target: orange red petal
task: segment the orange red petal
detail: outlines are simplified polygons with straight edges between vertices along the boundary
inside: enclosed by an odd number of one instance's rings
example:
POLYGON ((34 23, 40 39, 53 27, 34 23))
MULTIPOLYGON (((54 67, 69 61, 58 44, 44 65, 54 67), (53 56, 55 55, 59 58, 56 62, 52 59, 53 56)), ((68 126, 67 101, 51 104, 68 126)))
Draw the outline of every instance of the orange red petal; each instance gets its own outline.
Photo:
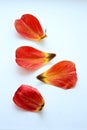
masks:
POLYGON ((27 110, 33 112, 39 111, 42 110, 43 106, 44 106, 45 102, 42 96, 39 91, 35 88, 29 85, 26 85, 24 84, 20 86, 16 91, 13 97, 13 102, 19 107, 25 110, 27 110))
POLYGON ((25 14, 23 15, 22 15, 20 19, 16 19, 14 24, 15 26, 16 31, 22 36, 26 38, 31 40, 38 41, 44 38, 45 36, 46 38, 46 36, 45 32, 44 32, 42 27, 39 21, 36 17, 31 14, 25 14))
POLYGON ((37 80, 38 79, 43 82, 47 84, 50 84, 64 89, 68 89, 72 88, 76 85, 77 79, 77 75, 76 70, 75 63, 71 62, 73 61, 63 60, 65 61, 61 61, 52 66, 51 68, 41 74, 37 76, 37 80))
POLYGON ((22 46, 18 48, 17 47, 15 54, 15 60, 18 65, 26 69, 33 70, 39 69, 41 67, 46 64, 57 55, 53 53, 50 53, 44 52, 33 47, 29 46, 22 46))

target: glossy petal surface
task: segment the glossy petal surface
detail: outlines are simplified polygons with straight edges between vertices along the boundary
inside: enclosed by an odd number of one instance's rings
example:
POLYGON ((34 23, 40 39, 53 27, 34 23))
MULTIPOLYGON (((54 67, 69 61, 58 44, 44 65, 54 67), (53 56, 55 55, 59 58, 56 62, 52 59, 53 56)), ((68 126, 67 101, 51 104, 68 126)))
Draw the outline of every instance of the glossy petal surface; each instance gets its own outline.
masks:
POLYGON ((31 86, 27 85, 24 85, 24 84, 20 86, 15 93, 13 97, 13 102, 19 107, 26 110, 33 112, 39 111, 43 108, 44 104, 44 100, 42 96, 39 91, 35 88, 31 86))
POLYGON ((26 69, 33 70, 37 69, 48 63, 50 60, 54 58, 56 54, 52 53, 49 53, 43 52, 37 49, 30 46, 22 46, 18 48, 17 47, 15 55, 16 59, 15 59, 17 64, 22 67, 26 69))
POLYGON ((49 84, 59 87, 64 89, 68 89, 72 88, 76 85, 77 79, 76 69, 75 64, 71 61, 63 60, 65 61, 61 61, 52 66, 51 68, 41 74, 37 76, 37 80, 38 79, 43 82, 49 84))
POLYGON ((20 19, 16 19, 14 24, 15 26, 16 31, 22 36, 26 38, 31 40, 38 41, 44 38, 45 36, 46 38, 46 36, 45 32, 44 32, 42 27, 39 21, 36 17, 31 14, 25 14, 23 15, 22 15, 20 19))

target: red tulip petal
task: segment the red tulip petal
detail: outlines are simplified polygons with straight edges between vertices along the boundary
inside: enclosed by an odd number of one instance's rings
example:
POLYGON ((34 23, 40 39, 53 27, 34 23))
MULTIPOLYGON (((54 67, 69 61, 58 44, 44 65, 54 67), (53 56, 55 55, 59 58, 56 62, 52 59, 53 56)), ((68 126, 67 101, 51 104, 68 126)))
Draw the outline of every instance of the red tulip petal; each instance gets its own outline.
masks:
POLYGON ((22 67, 26 69, 34 70, 39 68, 46 64, 57 55, 53 53, 49 53, 43 52, 30 46, 22 46, 18 48, 17 48, 16 52, 15 56, 16 54, 16 59, 15 59, 17 64, 22 67))
POLYGON ((26 110, 34 112, 39 111, 42 109, 45 103, 43 98, 39 91, 35 88, 31 86, 27 85, 21 85, 17 90, 14 95, 13 98, 14 103, 19 107, 20 107, 26 110))
POLYGON ((31 40, 37 41, 45 37, 46 37, 46 35, 42 28, 42 27, 38 19, 34 16, 30 14, 26 14, 22 15, 23 16, 19 19, 15 20, 15 24, 14 22, 15 26, 15 27, 18 33, 24 37, 31 40))
POLYGON ((45 83, 53 85, 64 89, 69 89, 74 87, 77 81, 77 77, 75 65, 72 61, 65 61, 67 60, 59 62, 54 65, 49 69, 43 73, 37 76, 37 80, 38 79, 44 82, 45 83))

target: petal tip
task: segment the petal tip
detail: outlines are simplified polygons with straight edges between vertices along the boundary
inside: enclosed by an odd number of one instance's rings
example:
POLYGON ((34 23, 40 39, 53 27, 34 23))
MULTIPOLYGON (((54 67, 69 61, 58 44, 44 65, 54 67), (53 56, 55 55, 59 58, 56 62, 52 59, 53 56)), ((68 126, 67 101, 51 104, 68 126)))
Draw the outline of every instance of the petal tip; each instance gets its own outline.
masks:
POLYGON ((49 57, 48 55, 49 60, 53 59, 56 55, 55 53, 49 53, 49 57))
POLYGON ((36 78, 41 81, 44 82, 44 78, 43 74, 41 74, 36 77, 36 78))

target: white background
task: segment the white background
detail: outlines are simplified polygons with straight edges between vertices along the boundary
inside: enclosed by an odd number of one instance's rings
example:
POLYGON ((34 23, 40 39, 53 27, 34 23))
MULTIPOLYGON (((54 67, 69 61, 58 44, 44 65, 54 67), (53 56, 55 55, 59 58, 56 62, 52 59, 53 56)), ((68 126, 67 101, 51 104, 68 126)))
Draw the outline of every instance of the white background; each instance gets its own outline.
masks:
POLYGON ((87 130, 87 57, 86 59, 87 53, 87 1, 85 0, 64 1, 62 0, 33 0, 13 0, 15 1, 10 0, 6 1, 7 0, 0 0, 0 130, 87 130), (36 79, 36 76, 50 67, 57 62, 62 60, 69 60, 73 61, 76 65, 78 77, 78 81, 75 88, 68 90, 64 90, 60 88, 45 84, 36 79), (43 67, 33 72, 27 71, 19 67, 15 62, 15 52, 16 48, 23 45, 29 45, 34 47, 43 51, 56 53, 57 55, 53 60, 43 67), (15 106, 12 100, 14 94, 17 89, 21 84, 28 84, 32 86, 37 88, 43 96, 45 100, 45 105, 42 111, 38 113, 27 112, 22 110, 15 106), (41 41, 36 43, 32 41, 27 40, 18 35, 14 27, 14 21, 19 18, 26 13, 30 13, 36 16, 39 20, 44 29, 47 29, 47 35, 48 37, 41 41))

